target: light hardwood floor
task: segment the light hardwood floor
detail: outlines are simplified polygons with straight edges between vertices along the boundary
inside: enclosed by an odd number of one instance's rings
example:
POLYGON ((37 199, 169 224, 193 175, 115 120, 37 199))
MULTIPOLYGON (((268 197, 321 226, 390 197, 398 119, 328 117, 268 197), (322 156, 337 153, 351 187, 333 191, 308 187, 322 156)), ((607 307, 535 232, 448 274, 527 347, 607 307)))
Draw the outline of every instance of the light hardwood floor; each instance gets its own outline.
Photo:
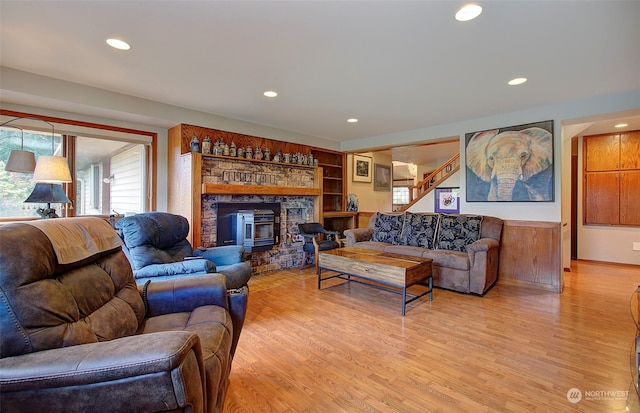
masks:
POLYGON ((433 301, 421 300, 408 305, 405 318, 400 315, 401 296, 359 284, 348 285, 338 280, 324 282, 319 291, 313 268, 275 272, 257 276, 251 279, 247 319, 234 360, 224 412, 576 412, 624 412, 630 383, 630 354, 635 328, 630 312, 630 297, 640 283, 640 268, 581 262, 572 262, 572 272, 566 272, 564 293, 558 294, 524 286, 499 283, 482 298, 436 289, 433 301), (581 389, 583 400, 570 404, 566 393, 573 388, 581 389))

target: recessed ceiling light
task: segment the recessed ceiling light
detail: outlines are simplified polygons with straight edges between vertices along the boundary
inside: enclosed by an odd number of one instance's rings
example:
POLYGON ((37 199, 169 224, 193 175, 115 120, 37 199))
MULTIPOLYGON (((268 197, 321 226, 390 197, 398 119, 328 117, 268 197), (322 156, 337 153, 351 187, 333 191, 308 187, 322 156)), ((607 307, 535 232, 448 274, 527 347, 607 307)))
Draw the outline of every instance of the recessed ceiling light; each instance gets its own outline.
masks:
POLYGON ((479 16, 482 12, 482 7, 478 5, 474 4, 464 5, 461 9, 459 9, 455 15, 455 19, 462 22, 467 21, 474 19, 479 16))
POLYGON ((359 120, 355 118, 354 118, 347 119, 347 122, 352 123, 357 123, 358 121, 359 120))
POLYGON ((277 97, 278 95, 278 93, 274 91, 265 91, 264 94, 264 96, 271 98, 277 97))
POLYGON ((106 43, 112 47, 121 50, 129 50, 131 47, 128 43, 119 39, 111 38, 106 40, 106 43))
POLYGON ((517 78, 515 78, 509 81, 508 84, 509 85, 513 86, 515 85, 519 85, 524 83, 527 82, 527 78, 521 77, 517 78))
POLYGON ((626 123, 620 123, 613 126, 616 128, 623 128, 628 126, 628 124, 626 123))

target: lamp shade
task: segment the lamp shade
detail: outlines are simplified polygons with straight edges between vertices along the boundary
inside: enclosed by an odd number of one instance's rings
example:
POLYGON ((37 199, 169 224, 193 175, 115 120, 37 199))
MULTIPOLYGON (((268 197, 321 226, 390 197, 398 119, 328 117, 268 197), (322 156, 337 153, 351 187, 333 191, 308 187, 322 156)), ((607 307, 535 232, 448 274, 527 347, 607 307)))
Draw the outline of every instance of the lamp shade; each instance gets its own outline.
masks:
POLYGON ((5 169, 7 171, 12 172, 29 173, 33 173, 36 165, 35 154, 32 152, 21 150, 11 150, 5 169))
POLYGON ((29 203, 70 203, 70 201, 65 194, 61 184, 44 183, 40 182, 35 185, 34 190, 24 202, 29 203))
POLYGON ((39 156, 34 172, 33 180, 36 182, 55 183, 67 183, 72 182, 70 171, 66 158, 58 156, 39 156))

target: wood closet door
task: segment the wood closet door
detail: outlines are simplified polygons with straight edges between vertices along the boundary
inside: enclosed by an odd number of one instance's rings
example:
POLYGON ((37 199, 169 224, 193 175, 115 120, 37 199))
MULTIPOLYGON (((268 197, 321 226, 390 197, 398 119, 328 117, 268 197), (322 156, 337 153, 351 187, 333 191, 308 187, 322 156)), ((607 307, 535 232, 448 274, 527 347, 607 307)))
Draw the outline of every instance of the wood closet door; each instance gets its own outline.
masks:
POLYGON ((632 132, 624 133, 620 135, 620 169, 640 169, 640 131, 636 131, 632 132))
POLYGON ((585 174, 585 199, 584 218, 586 224, 609 224, 614 225, 619 224, 619 172, 600 172, 598 173, 589 173, 585 174))
POLYGON ((640 226, 640 171, 625 171, 620 173, 620 224, 640 226))
POLYGON ((586 156, 585 163, 585 167, 586 171, 599 171, 614 170, 618 169, 619 162, 620 144, 619 135, 600 135, 596 136, 589 136, 585 141, 585 152, 586 156))

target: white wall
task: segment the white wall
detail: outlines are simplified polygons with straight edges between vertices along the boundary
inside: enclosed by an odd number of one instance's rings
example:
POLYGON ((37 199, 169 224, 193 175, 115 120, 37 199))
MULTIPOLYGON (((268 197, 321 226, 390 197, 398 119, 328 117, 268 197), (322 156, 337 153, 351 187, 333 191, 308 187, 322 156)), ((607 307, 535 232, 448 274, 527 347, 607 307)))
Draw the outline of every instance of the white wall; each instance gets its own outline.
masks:
POLYGON ((142 145, 137 145, 112 157, 110 175, 114 176, 114 180, 108 185, 110 192, 110 206, 109 211, 117 211, 122 214, 137 213, 144 212, 146 199, 145 194, 146 182, 139 178, 144 176, 145 167, 145 147, 142 145))
MULTIPOLYGON (((410 208, 409 209, 410 212, 434 212, 435 208, 434 191, 431 191, 410 208)), ((437 186, 442 188, 451 187, 460 187, 461 177, 461 173, 462 172, 458 171, 437 186)), ((461 204, 460 213, 469 213, 471 212, 464 210, 461 204)), ((464 194, 461 192, 461 199, 464 198, 464 194)))

